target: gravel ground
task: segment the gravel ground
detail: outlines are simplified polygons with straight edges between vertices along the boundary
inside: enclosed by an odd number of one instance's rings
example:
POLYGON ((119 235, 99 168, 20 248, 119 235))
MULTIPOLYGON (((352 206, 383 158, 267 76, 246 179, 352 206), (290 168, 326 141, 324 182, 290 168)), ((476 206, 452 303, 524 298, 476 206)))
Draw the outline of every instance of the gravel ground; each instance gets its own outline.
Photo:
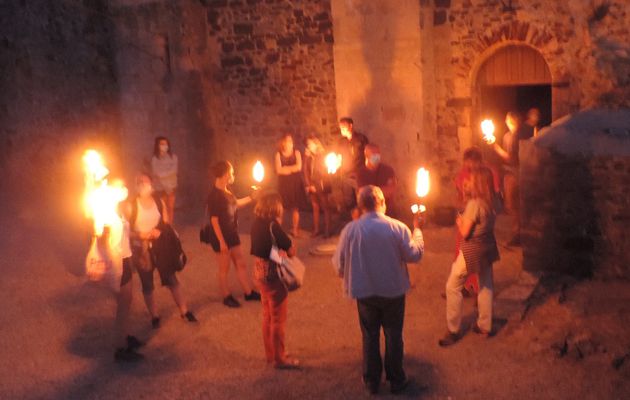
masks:
MULTIPOLYGON (((299 240, 299 253, 308 266, 306 286, 290 296, 287 332, 288 348, 304 364, 300 371, 274 371, 265 365, 260 328, 260 304, 247 302, 241 309, 228 309, 221 304, 215 279, 216 265, 209 249, 197 243, 198 225, 181 223, 178 227, 191 261, 180 277, 191 308, 201 321, 196 325, 182 321, 167 289, 155 291, 163 321, 161 329, 153 331, 141 297, 138 278, 134 274, 133 332, 148 344, 143 350, 147 360, 133 365, 114 364, 111 340, 115 302, 113 296, 105 290, 85 284, 80 277, 81 262, 88 246, 76 220, 52 217, 42 224, 37 209, 7 209, 2 218, 3 231, 1 249, 2 261, 0 332, 0 399, 176 399, 287 399, 291 398, 336 399, 367 397, 360 380, 360 337, 355 304, 341 296, 340 281, 334 276, 328 258, 308 256, 308 249, 317 242, 299 240)), ((630 351, 630 284, 587 282, 565 286, 562 301, 553 293, 545 295, 523 320, 497 321, 501 329, 493 339, 483 339, 471 333, 450 349, 439 348, 436 341, 445 332, 444 287, 453 253, 453 231, 449 228, 428 227, 425 231, 426 253, 415 274, 416 286, 408 295, 405 325, 405 367, 414 384, 404 396, 432 399, 630 398, 630 358, 621 357, 630 351)), ((495 265, 496 294, 516 281, 520 271, 520 252, 501 248, 502 260, 495 265)), ((466 324, 472 323, 473 301, 466 300, 466 324)), ((501 218, 498 231, 499 240, 506 240, 506 222, 501 218)), ((249 250, 249 237, 243 234, 244 247, 249 250)), ((380 397, 390 396, 385 386, 380 397)), ((235 294, 238 286, 232 275, 235 294)))

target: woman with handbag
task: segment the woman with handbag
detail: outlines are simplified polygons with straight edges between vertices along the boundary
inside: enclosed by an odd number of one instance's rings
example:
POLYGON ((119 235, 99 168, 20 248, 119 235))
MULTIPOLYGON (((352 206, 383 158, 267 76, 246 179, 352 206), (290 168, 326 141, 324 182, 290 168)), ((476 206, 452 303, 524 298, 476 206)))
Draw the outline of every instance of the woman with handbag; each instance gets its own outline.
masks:
MULTIPOLYGON (((154 260, 151 248, 153 244, 167 228, 170 221, 164 202, 154 196, 151 178, 145 174, 140 174, 136 180, 138 195, 131 203, 131 216, 129 220, 132 230, 131 234, 133 261, 140 277, 146 307, 151 315, 153 329, 159 328, 160 322, 153 294, 154 289, 153 272, 160 260, 154 260)), ((171 268, 162 268, 158 269, 162 285, 169 288, 183 318, 190 322, 197 322, 196 318, 192 312, 188 310, 186 302, 181 291, 181 286, 176 277, 176 265, 171 268)))
POLYGON ((296 254, 296 250, 287 234, 283 230, 281 225, 283 210, 281 195, 274 193, 267 193, 259 199, 254 211, 256 217, 252 225, 251 234, 251 253, 255 258, 254 276, 262 295, 263 317, 262 325, 263 339, 267 363, 279 369, 290 369, 299 367, 299 361, 293 358, 289 358, 285 350, 285 327, 287 312, 287 302, 288 290, 278 274, 276 263, 270 259, 270 254, 274 245, 282 252, 291 257, 296 254))
POLYGON ((229 190, 228 186, 234 183, 234 169, 231 163, 227 161, 220 161, 213 166, 214 184, 210 190, 207 203, 207 211, 211 228, 209 241, 216 255, 218 266, 218 279, 223 298, 223 304, 228 307, 236 308, 242 305, 231 295, 228 283, 228 274, 231 261, 235 264, 238 279, 241 285, 246 301, 260 301, 260 294, 252 289, 247 271, 247 266, 241 248, 241 243, 238 231, 238 209, 247 205, 253 201, 251 196, 239 199, 229 190))

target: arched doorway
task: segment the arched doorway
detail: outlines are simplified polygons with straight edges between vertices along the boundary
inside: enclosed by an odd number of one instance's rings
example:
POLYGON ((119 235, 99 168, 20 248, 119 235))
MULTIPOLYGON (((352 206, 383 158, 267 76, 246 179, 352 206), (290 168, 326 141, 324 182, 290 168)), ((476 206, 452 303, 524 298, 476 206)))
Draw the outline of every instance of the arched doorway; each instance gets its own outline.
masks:
MULTIPOLYGON (((478 127, 481 120, 485 118, 491 118, 497 126, 498 140, 507 128, 504 124, 504 117, 508 111, 517 111, 524 116, 529 109, 535 107, 541 111, 541 126, 549 125, 552 120, 552 77, 547 63, 538 51, 526 44, 509 44, 498 49, 485 59, 478 69, 475 77, 473 90, 474 96, 475 112, 473 118, 473 127, 478 127)), ((480 138, 476 137, 472 142, 478 142, 480 138)), ((477 128, 472 132, 478 132, 477 128)))

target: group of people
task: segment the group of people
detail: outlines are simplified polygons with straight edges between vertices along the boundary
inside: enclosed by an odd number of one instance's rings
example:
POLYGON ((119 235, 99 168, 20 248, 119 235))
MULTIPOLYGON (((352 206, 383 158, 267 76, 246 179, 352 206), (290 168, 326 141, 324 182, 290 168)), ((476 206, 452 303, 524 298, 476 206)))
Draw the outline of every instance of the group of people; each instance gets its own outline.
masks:
MULTIPOLYGON (((369 142, 366 136, 354 131, 352 119, 343 117, 340 121, 341 141, 335 149, 344 157, 340 180, 345 208, 353 219, 342 228, 332 263, 343 284, 345 294, 356 300, 363 341, 363 380, 370 393, 378 393, 383 367, 393 393, 403 391, 409 382, 403 368, 403 342, 402 335, 406 294, 411 286, 407 264, 419 262, 425 250, 421 228, 424 223, 423 213, 416 213, 413 218, 413 231, 392 216, 391 210, 397 185, 394 169, 383 163, 379 147, 369 142), (384 364, 380 352, 380 328, 386 334, 384 364)), ((234 263, 245 301, 260 301, 262 305, 262 335, 267 362, 277 368, 296 368, 300 362, 287 353, 284 344, 288 291, 279 277, 276 263, 269 258, 273 245, 289 258, 296 254, 295 238, 299 236, 299 212, 303 200, 310 198, 314 214, 312 236, 331 235, 332 183, 324 165, 325 147, 315 135, 306 137, 304 156, 296 149, 291 135, 282 135, 275 156, 275 169, 278 176, 278 192, 254 189, 251 195, 241 198, 235 197, 230 188, 235 178, 233 165, 227 161, 219 161, 211 168, 213 180, 207 199, 207 218, 210 229, 208 242, 216 255, 219 285, 225 307, 240 307, 240 303, 230 292, 227 280, 230 264, 234 263), (248 276, 246 256, 241 248, 238 224, 238 209, 255 202, 250 254, 254 262, 253 280, 248 276), (290 212, 291 228, 287 233, 282 224, 284 211, 290 212), (324 215, 324 230, 320 231, 320 210, 324 215)), ((123 272, 117 311, 117 345, 115 360, 134 361, 143 358, 137 350, 144 343, 127 333, 127 322, 131 300, 131 271, 135 268, 140 276, 144 298, 154 328, 159 328, 160 322, 153 298, 153 271, 157 268, 163 285, 169 288, 184 320, 192 323, 197 322, 195 315, 188 309, 175 270, 157 259, 154 248, 159 238, 171 230, 177 183, 177 158, 172 152, 168 139, 159 136, 156 140, 150 173, 139 174, 136 183, 137 196, 122 206, 129 244, 123 252, 123 272)), ((494 231, 500 187, 496 172, 484 163, 479 148, 470 148, 464 152, 464 165, 455 182, 460 210, 456 223, 458 236, 454 261, 446 285, 446 310, 447 334, 437 342, 444 347, 455 343, 462 338, 462 290, 471 276, 476 278, 479 316, 472 331, 488 337, 492 332, 492 265, 499 257, 494 231)), ((515 113, 508 113, 506 121, 509 131, 503 138, 504 146, 492 145, 494 150, 504 162, 504 188, 507 209, 514 213, 514 179, 508 175, 518 170, 519 119, 515 113)))

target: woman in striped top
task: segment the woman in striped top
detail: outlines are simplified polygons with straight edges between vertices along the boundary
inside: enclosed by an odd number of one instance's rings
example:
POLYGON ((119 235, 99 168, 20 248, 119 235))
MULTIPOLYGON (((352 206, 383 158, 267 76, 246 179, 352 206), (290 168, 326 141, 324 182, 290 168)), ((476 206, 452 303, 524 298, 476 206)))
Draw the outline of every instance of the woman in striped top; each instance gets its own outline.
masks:
POLYGON ((455 343, 461 337, 462 295, 461 291, 468 275, 476 272, 479 276, 478 311, 479 315, 476 323, 473 327, 473 331, 486 336, 490 335, 492 328, 493 283, 492 264, 499 259, 498 251, 494 234, 495 214, 492 205, 492 191, 487 178, 478 170, 473 170, 464 182, 464 189, 467 198, 465 210, 456 220, 458 229, 463 239, 458 255, 452 266, 450 274, 446 284, 446 314, 448 331, 444 338, 439 341, 439 345, 444 347, 455 343))

